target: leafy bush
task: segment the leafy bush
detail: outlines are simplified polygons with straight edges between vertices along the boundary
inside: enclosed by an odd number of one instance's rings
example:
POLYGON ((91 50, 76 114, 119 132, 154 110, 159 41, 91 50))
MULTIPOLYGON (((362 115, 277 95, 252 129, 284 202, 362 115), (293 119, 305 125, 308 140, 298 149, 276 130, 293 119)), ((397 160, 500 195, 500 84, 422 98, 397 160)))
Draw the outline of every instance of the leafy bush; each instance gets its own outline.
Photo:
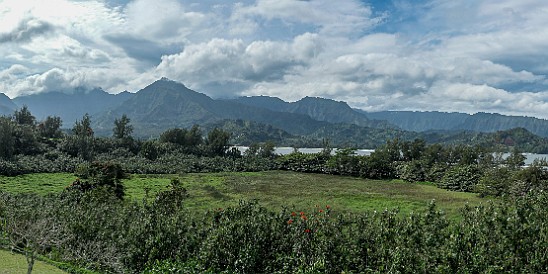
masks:
POLYGON ((426 175, 426 170, 424 162, 417 160, 412 160, 412 161, 401 163, 398 169, 398 171, 400 179, 410 182, 419 182, 426 181, 427 176, 426 175))
POLYGON ((109 162, 94 162, 92 163, 79 165, 76 171, 76 175, 80 177, 73 182, 67 190, 76 190, 84 192, 100 188, 104 189, 109 192, 112 192, 117 198, 122 199, 124 195, 124 187, 121 181, 123 179, 128 178, 128 176, 123 170, 120 164, 109 162), (80 180, 81 178, 85 180, 80 180))
POLYGON ((275 212, 261 206, 256 202, 243 202, 238 206, 201 212, 184 208, 185 191, 177 181, 169 189, 158 194, 153 201, 134 202, 122 201, 105 191, 80 193, 66 192, 58 196, 16 195, 5 193, 0 196, 0 235, 13 239, 16 245, 25 244, 16 235, 37 235, 39 239, 46 237, 49 241, 27 246, 29 251, 53 255, 74 265, 115 273, 163 273, 342 273, 394 272, 413 273, 544 273, 548 271, 547 241, 548 195, 544 192, 533 192, 498 204, 492 203, 477 207, 464 207, 457 221, 449 221, 431 204, 428 212, 401 214, 394 210, 356 214, 333 213, 328 205, 304 212, 286 210, 275 212), (28 226, 19 225, 25 220, 31 220, 28 226))
POLYGON ((438 187, 454 191, 473 192, 480 179, 482 174, 479 168, 475 165, 458 165, 452 167, 447 171, 443 177, 439 183, 438 181, 438 187))

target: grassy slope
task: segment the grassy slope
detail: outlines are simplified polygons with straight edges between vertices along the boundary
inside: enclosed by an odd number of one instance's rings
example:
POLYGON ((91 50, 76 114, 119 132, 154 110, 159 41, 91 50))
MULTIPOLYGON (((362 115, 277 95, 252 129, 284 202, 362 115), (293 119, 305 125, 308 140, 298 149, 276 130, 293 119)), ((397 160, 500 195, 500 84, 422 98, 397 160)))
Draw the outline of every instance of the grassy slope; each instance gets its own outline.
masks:
MULTIPOLYGON (((9 251, 4 250, 0 250, 0 274, 18 274, 27 272, 27 263, 24 255, 14 254, 9 251)), ((59 269, 54 266, 52 266, 40 261, 35 261, 33 273, 53 274, 62 273, 67 273, 59 269)))
MULTIPOLYGON (((204 209, 210 209, 237 204, 240 199, 257 199, 264 205, 274 209, 278 209, 284 206, 301 210, 309 209, 317 205, 321 206, 330 205, 337 211, 344 210, 357 212, 367 210, 380 210, 398 208, 403 212, 420 211, 426 208, 428 203, 434 199, 439 207, 452 215, 467 202, 473 205, 479 204, 482 200, 475 194, 446 191, 427 184, 412 184, 399 181, 390 181, 368 180, 357 178, 338 176, 277 171, 242 173, 220 173, 173 175, 133 175, 131 179, 124 181, 127 195, 133 199, 143 199, 146 187, 153 193, 165 189, 172 178, 179 178, 188 191, 189 198, 186 204, 189 208, 204 209)), ((0 190, 15 192, 36 192, 44 194, 58 192, 72 182, 76 177, 70 174, 31 174, 15 177, 0 177, 0 190)))

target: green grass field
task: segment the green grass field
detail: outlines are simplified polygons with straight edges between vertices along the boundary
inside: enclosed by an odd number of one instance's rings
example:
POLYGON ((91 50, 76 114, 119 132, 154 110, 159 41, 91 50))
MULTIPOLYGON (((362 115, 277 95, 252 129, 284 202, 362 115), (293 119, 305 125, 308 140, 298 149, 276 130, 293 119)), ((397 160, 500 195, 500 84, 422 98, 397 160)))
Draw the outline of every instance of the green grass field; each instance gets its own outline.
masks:
MULTIPOLYGON (((284 207, 306 210, 316 206, 330 205, 334 210, 359 212, 369 210, 379 210, 399 208, 401 212, 423 211, 431 200, 435 200, 438 207, 450 214, 454 214, 467 203, 474 205, 486 200, 479 198, 476 194, 446 191, 429 184, 413 184, 395 180, 391 181, 371 180, 351 177, 278 171, 268 171, 266 172, 186 174, 182 175, 132 175, 130 179, 124 180, 127 195, 130 199, 143 200, 147 189, 152 194, 165 189, 172 178, 178 178, 188 191, 189 197, 186 202, 187 208, 204 209, 219 208, 237 204, 241 200, 256 199, 263 205, 275 210, 284 207)), ((34 192, 43 194, 60 192, 76 178, 73 174, 59 173, 61 174, 31 174, 13 177, 0 176, 0 190, 11 192, 34 192)))
MULTIPOLYGON (((27 263, 24 255, 16 254, 10 252, 5 250, 0 250, 0 274, 19 274, 27 272, 27 263)), ((33 269, 33 273, 50 274, 67 273, 59 269, 54 266, 45 263, 40 261, 35 261, 33 269)))

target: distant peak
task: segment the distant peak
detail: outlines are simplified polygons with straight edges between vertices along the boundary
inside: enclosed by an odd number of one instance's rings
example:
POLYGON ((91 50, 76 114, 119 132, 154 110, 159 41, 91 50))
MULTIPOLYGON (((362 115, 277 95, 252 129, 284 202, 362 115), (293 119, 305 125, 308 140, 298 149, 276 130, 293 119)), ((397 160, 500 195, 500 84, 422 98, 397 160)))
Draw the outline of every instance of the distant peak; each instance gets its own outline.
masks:
POLYGON ((154 83, 175 84, 180 85, 186 88, 186 87, 183 83, 173 80, 170 79, 166 77, 161 77, 160 79, 154 82, 154 83))
POLYGON ((158 80, 156 81, 161 82, 167 82, 172 83, 183 84, 181 83, 176 81, 168 78, 166 77, 162 77, 158 80))

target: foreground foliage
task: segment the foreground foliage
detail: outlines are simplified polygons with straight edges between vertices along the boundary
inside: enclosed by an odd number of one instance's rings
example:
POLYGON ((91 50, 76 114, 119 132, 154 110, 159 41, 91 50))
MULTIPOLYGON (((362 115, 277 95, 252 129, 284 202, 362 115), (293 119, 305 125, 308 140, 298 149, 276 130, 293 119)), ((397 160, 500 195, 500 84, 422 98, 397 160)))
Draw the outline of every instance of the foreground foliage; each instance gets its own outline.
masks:
POLYGON ((375 211, 358 214, 338 212, 326 204, 304 211, 294 209, 272 210, 252 201, 242 202, 237 206, 212 210, 205 212, 186 209, 185 202, 187 192, 176 179, 171 184, 169 189, 141 202, 121 200, 104 188, 84 192, 69 190, 57 195, 44 196, 2 193, 0 201, 1 232, 12 246, 49 256, 53 259, 107 272, 126 273, 140 272, 151 273, 220 273, 317 273, 402 272, 406 273, 429 272, 455 273, 506 272, 542 273, 548 271, 548 213, 545 209, 548 205, 548 196, 544 193, 530 193, 498 204, 488 203, 482 206, 462 208, 458 222, 450 220, 432 204, 425 213, 399 214, 396 210, 375 211))

